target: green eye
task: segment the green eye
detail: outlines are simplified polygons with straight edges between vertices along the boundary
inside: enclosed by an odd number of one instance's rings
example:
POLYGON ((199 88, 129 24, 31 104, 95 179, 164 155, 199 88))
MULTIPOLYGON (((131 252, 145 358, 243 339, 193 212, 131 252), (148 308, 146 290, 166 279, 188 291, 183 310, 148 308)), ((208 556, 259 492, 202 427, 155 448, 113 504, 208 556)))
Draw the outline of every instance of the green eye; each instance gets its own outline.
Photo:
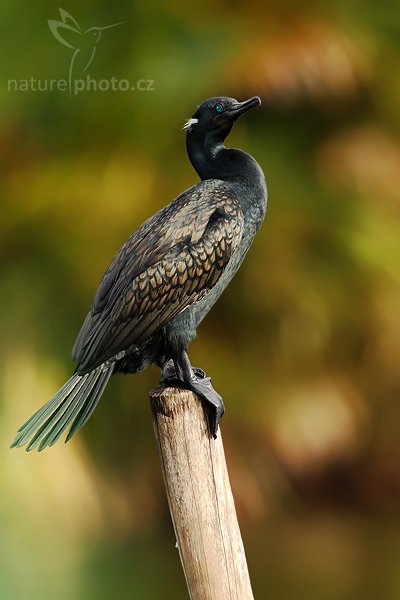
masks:
POLYGON ((222 104, 219 103, 215 105, 215 108, 216 112, 221 113, 223 111, 223 107, 222 104))

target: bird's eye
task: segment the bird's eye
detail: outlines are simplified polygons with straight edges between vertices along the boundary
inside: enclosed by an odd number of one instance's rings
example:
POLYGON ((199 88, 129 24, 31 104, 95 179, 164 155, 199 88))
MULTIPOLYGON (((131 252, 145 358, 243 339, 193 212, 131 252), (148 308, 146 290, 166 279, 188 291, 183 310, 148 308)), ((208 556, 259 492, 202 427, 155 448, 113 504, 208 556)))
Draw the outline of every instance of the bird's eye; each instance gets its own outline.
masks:
POLYGON ((223 111, 223 107, 222 104, 219 103, 214 106, 216 107, 214 107, 217 113, 221 113, 223 111))

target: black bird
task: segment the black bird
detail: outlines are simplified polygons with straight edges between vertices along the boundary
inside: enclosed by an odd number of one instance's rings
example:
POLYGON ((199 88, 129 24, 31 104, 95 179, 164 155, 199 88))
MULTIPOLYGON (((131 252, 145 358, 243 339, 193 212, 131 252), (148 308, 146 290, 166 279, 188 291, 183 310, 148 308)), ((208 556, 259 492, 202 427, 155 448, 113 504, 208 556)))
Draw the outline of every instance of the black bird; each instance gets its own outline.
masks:
POLYGON ((155 363, 162 368, 161 382, 178 384, 195 392, 204 400, 208 413, 211 432, 215 438, 224 407, 222 398, 212 387, 210 378, 201 370, 191 366, 187 352, 188 345, 195 336, 197 327, 236 273, 265 216, 267 195, 264 175, 258 163, 248 154, 239 149, 224 147, 224 141, 238 117, 262 102, 257 96, 243 102, 227 97, 213 97, 202 103, 185 125, 187 150, 191 162, 201 181, 183 193, 140 226, 117 253, 103 277, 74 346, 72 356, 78 363, 75 373, 59 391, 21 427, 12 445, 19 447, 28 443, 27 450, 52 446, 65 430, 69 429, 66 441, 85 424, 93 412, 111 376, 117 372, 136 373, 155 363))

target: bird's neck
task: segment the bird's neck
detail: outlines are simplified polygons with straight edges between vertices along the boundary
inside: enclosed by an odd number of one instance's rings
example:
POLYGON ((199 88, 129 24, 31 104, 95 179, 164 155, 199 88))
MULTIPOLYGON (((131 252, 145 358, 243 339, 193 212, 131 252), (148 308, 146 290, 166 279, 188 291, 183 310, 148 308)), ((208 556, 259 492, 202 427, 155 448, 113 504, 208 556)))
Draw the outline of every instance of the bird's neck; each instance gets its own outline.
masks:
POLYGON ((234 148, 226 148, 223 141, 214 138, 210 135, 198 134, 192 132, 187 135, 187 153, 194 168, 202 180, 211 179, 218 179, 229 181, 240 179, 251 179, 260 170, 255 160, 249 155, 240 149, 234 148))

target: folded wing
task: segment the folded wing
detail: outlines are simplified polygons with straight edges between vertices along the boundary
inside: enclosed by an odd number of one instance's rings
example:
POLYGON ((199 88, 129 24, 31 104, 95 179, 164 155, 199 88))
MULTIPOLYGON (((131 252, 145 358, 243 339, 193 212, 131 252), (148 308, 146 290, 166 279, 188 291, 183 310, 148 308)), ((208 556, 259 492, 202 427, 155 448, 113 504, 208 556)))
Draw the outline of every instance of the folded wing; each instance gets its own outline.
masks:
POLYGON ((202 187, 195 186, 151 218, 132 235, 117 254, 103 278, 95 297, 93 305, 83 325, 73 350, 73 357, 79 361, 78 373, 88 371, 134 344, 142 342, 167 324, 172 318, 203 297, 214 287, 227 265, 242 236, 243 218, 240 207, 222 185, 210 184, 214 186, 212 190, 204 189, 204 181, 202 187))

